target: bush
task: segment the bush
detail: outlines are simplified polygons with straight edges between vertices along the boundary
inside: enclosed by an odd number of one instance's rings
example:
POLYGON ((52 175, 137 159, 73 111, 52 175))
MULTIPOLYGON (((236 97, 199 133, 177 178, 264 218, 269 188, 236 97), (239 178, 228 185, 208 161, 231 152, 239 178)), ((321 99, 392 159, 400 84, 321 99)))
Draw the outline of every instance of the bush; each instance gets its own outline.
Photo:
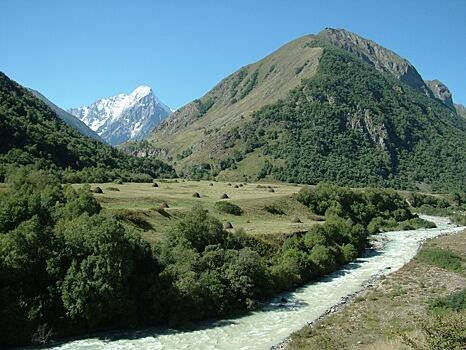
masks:
POLYGON ((445 199, 437 196, 429 195, 418 193, 413 193, 411 197, 410 204, 414 207, 418 208, 424 205, 427 205, 436 208, 446 208, 450 207, 450 203, 445 199))
POLYGON ((462 259, 451 251, 437 248, 426 248, 421 251, 418 256, 418 259, 423 262, 432 265, 448 270, 456 272, 459 272, 463 270, 462 263, 462 259))
POLYGON ((409 337, 405 334, 402 334, 402 339, 403 343, 411 348, 418 350, 464 350, 464 344, 466 344, 466 336, 464 331, 466 328, 466 319, 463 314, 454 313, 439 314, 420 321, 420 327, 423 335, 423 339, 409 337))
POLYGON ((466 214, 464 213, 461 214, 457 213, 459 214, 454 214, 450 216, 450 220, 455 224, 461 226, 466 226, 466 214))
POLYGON ((466 310, 466 289, 464 289, 451 294, 444 298, 440 298, 435 300, 431 302, 429 306, 430 310, 436 313, 443 312, 447 310, 451 310, 457 312, 464 310, 466 310))
POLYGON ((215 204, 215 208, 220 211, 225 213, 234 215, 239 216, 243 214, 243 210, 237 205, 230 202, 227 202, 223 201, 221 202, 216 202, 215 204))
POLYGON ((262 209, 269 213, 275 215, 286 215, 286 213, 282 210, 281 209, 276 207, 272 205, 267 205, 262 209))

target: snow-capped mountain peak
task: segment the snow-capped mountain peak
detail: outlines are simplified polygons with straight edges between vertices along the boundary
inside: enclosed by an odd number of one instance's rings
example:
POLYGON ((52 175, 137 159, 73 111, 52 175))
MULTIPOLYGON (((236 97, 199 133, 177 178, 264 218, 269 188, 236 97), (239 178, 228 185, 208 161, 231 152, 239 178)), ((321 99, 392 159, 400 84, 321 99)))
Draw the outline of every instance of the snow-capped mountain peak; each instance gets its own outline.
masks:
POLYGON ((144 85, 142 85, 138 87, 130 94, 132 95, 136 98, 144 97, 145 96, 151 93, 152 93, 152 91, 151 87, 144 85))
POLYGON ((146 85, 139 86, 129 94, 122 93, 115 96, 103 99, 99 99, 91 105, 78 108, 73 108, 68 111, 82 121, 109 143, 114 145, 135 139, 144 139, 154 128, 158 124, 173 111, 154 95, 152 88, 146 85))

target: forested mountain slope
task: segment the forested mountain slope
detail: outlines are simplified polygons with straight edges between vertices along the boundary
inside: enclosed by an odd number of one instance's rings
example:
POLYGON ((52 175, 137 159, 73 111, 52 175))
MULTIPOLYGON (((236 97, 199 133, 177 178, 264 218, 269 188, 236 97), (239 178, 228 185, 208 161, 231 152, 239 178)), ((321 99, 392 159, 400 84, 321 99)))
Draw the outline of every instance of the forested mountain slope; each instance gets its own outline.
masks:
POLYGON ((93 139, 83 135, 60 119, 53 110, 27 90, 8 78, 5 74, 0 73, 0 140, 0 179, 10 166, 25 165, 29 164, 35 167, 52 169, 64 173, 69 181, 79 181, 108 180, 114 177, 130 178, 132 174, 138 173, 147 179, 151 177, 165 175, 174 175, 173 169, 165 163, 155 159, 145 159, 133 157, 93 139))
MULTIPOLYGON (((367 185, 444 191, 464 188, 464 179, 466 159, 466 127, 464 119, 437 99, 412 65, 391 51, 347 31, 327 29, 317 35, 309 35, 291 42, 257 63, 245 67, 223 80, 203 97, 178 110, 154 131, 149 144, 145 143, 143 155, 162 155, 183 172, 195 177, 245 178, 252 179, 269 176, 280 180, 312 184, 325 180, 353 186, 367 185)), ((130 150, 138 154, 138 145, 131 145, 130 150)))

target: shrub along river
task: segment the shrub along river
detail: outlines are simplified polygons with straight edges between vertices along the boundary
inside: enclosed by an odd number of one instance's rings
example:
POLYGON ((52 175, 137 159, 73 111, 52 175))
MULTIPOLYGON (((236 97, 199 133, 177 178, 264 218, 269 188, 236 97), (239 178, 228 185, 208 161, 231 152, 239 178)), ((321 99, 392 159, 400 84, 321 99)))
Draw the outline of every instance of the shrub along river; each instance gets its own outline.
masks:
POLYGON ((164 329, 148 329, 126 332, 103 333, 89 338, 58 343, 48 349, 101 350, 130 349, 134 350, 161 349, 269 349, 282 341, 292 333, 320 316, 333 306, 340 303, 345 297, 358 291, 376 276, 390 273, 397 270, 414 257, 423 240, 444 234, 457 232, 465 228, 452 226, 445 218, 423 216, 427 219, 436 223, 437 228, 408 231, 380 233, 371 238, 384 243, 360 258, 327 277, 286 294, 281 295, 256 311, 240 317, 202 324, 196 329, 189 331, 176 331, 164 329))

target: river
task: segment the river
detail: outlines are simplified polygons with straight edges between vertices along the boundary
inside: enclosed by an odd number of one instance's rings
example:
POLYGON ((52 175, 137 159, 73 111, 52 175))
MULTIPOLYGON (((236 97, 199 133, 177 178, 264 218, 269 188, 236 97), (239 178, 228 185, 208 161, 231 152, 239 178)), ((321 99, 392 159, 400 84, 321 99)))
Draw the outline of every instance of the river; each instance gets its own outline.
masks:
POLYGON ((68 341, 48 348, 56 350, 112 350, 129 349, 133 350, 178 349, 235 349, 269 349, 311 321, 316 319, 332 306, 340 302, 342 298, 359 290, 374 276, 394 272, 414 257, 422 241, 442 234, 458 232, 463 229, 452 225, 444 218, 422 216, 436 223, 437 228, 376 234, 374 238, 385 242, 384 247, 372 252, 321 280, 307 285, 292 292, 281 295, 257 311, 237 318, 207 323, 192 331, 178 331, 154 329, 126 332, 105 333, 95 337, 68 341), (282 296, 288 300, 284 307, 279 302, 282 296))

